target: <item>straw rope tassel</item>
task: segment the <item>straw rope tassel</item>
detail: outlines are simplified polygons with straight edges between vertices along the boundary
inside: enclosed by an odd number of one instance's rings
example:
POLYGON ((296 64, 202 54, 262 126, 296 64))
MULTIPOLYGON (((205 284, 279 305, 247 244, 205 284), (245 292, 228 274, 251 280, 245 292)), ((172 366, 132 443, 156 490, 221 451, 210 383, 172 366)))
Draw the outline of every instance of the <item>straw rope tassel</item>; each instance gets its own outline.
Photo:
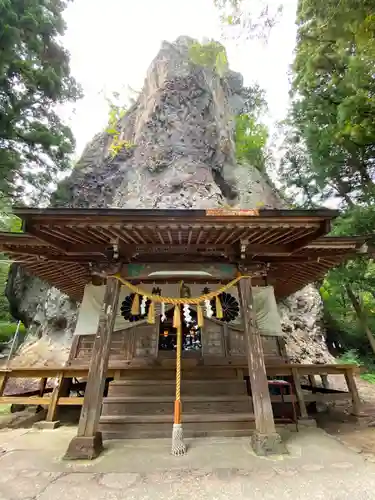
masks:
POLYGON ((201 305, 197 305, 197 324, 199 328, 202 328, 204 325, 204 317, 202 307, 201 305))
POLYGON ((155 324, 155 305, 154 301, 151 301, 149 308, 147 322, 150 324, 155 324))
MULTIPOLYGON (((186 452, 186 447, 183 441, 183 431, 181 421, 181 364, 182 342, 182 329, 181 320, 179 320, 179 324, 177 326, 176 324, 177 332, 176 366, 176 391, 174 411, 174 421, 172 433, 172 446, 171 451, 173 455, 178 456, 184 455, 186 452)), ((180 307, 175 305, 174 318, 175 319, 177 309, 180 319, 180 307)))
POLYGON ((131 310, 131 314, 134 315, 139 315, 140 313, 140 301, 138 293, 135 293, 132 304, 131 310))
POLYGON ((215 298, 216 313, 216 317, 219 319, 222 319, 223 317, 223 311, 221 301, 219 296, 218 294, 215 298))

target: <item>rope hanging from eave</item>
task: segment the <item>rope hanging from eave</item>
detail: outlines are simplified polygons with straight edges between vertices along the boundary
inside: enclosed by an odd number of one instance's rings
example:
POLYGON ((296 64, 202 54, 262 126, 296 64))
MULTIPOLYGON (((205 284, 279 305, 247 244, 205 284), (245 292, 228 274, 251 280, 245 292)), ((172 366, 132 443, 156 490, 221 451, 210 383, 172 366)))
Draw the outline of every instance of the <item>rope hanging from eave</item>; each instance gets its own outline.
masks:
MULTIPOLYGON (((161 303, 174 305, 175 307, 173 323, 175 328, 180 327, 180 307, 178 306, 185 304, 197 306, 198 326, 203 327, 203 312, 200 304, 215 298, 216 314, 218 319, 223 318, 223 310, 219 295, 226 291, 233 286, 243 278, 251 278, 251 276, 240 275, 233 279, 232 281, 216 290, 198 297, 188 298, 190 297, 164 297, 160 295, 150 294, 146 291, 124 279, 119 274, 108 276, 111 278, 115 278, 131 290, 135 294, 132 305, 131 313, 135 315, 139 314, 140 308, 140 296, 151 300, 147 318, 147 322, 151 324, 155 324, 155 303, 161 303)), ((183 282, 181 280, 180 285, 180 295, 183 282)))
POLYGON ((165 303, 175 305, 181 305, 185 304, 194 305, 198 305, 206 300, 210 300, 216 297, 235 285, 239 281, 244 278, 251 278, 251 276, 240 275, 227 284, 222 286, 218 290, 199 296, 200 297, 187 298, 165 297, 158 295, 151 294, 137 286, 124 279, 120 276, 116 274, 108 276, 110 278, 114 278, 120 281, 124 285, 128 287, 131 291, 138 295, 138 299, 133 298, 139 302, 139 296, 145 296, 149 299, 156 303, 165 303))

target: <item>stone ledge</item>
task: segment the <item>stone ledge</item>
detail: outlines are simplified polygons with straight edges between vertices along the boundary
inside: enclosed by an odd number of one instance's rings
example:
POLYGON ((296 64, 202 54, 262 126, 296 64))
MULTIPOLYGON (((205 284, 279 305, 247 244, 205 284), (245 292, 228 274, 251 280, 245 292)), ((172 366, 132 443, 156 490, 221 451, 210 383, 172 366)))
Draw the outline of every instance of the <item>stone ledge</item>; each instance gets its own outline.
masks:
POLYGON ((34 422, 33 428, 43 430, 51 430, 60 427, 60 421, 50 421, 42 420, 35 423, 34 422))
POLYGON ((316 420, 311 418, 300 418, 297 420, 297 424, 298 428, 303 427, 316 428, 317 426, 316 420))

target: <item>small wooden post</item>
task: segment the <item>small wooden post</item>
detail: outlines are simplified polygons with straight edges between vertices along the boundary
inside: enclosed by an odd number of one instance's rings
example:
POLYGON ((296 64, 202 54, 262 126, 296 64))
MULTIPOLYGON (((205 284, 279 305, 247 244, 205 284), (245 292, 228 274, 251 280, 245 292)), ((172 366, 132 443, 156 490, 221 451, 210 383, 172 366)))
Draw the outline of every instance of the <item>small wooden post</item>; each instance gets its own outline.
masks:
POLYGON ((41 378, 39 384, 39 397, 43 397, 45 392, 46 386, 48 379, 49 378, 43 377, 45 378, 41 378))
POLYGON ((311 374, 312 375, 308 375, 308 378, 312 389, 312 393, 315 394, 317 391, 317 386, 315 378, 315 375, 311 374))
POLYGON ((62 372, 57 375, 57 383, 53 390, 50 403, 48 409, 46 420, 48 422, 54 423, 54 426, 50 425, 49 428, 54 428, 58 427, 60 423, 56 420, 58 407, 58 399, 63 395, 68 395, 70 391, 70 386, 72 382, 72 379, 68 379, 64 378, 64 373, 62 372))
POLYGON ((320 375, 322 383, 324 389, 330 389, 330 386, 328 376, 327 374, 322 374, 320 375))
POLYGON ((2 396, 5 390, 6 384, 7 384, 10 373, 10 371, 9 370, 5 370, 0 372, 0 396, 2 396))
POLYGON ((302 419, 308 419, 308 414, 306 406, 304 399, 303 392, 301 386, 299 373, 297 368, 292 368, 293 380, 300 411, 300 415, 302 419))
POLYGON ((356 416, 362 415, 361 414, 361 406, 362 406, 360 398, 352 369, 349 369, 345 370, 345 377, 349 392, 351 393, 352 403, 352 414, 356 416))
POLYGON ((67 362, 66 361, 66 366, 70 366, 72 362, 76 357, 79 345, 80 340, 80 336, 78 335, 74 335, 73 338, 67 362))
POLYGON ((115 321, 117 309, 120 287, 119 281, 115 278, 108 278, 102 311, 100 315, 98 327, 89 367, 89 371, 83 404, 77 434, 70 443, 65 456, 66 459, 92 459, 97 457, 103 449, 102 436, 98 429, 109 358, 111 339, 115 321))
POLYGON ((282 453, 286 451, 281 442, 281 438, 276 432, 264 360, 262 341, 256 323, 255 313, 253 309, 253 299, 251 281, 250 276, 242 279, 238 282, 238 290, 242 308, 246 349, 247 351, 248 368, 252 394, 252 398, 255 417, 256 430, 252 437, 252 445, 256 453, 260 455, 265 455, 277 453, 282 453))

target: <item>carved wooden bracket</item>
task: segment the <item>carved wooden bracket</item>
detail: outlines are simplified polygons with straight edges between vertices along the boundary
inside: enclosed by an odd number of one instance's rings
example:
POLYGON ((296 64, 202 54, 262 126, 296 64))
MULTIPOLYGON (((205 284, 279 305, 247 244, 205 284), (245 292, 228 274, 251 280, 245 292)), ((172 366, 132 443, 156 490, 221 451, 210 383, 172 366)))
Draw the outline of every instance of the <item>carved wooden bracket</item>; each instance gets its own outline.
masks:
POLYGON ((250 275, 253 277, 263 277, 267 276, 269 267, 269 263, 253 263, 251 264, 238 264, 238 269, 241 274, 246 275, 250 275))
POLYGON ((93 276, 99 276, 105 278, 110 275, 116 274, 121 272, 123 266, 123 262, 117 262, 113 261, 111 262, 90 262, 89 266, 90 274, 93 276))

